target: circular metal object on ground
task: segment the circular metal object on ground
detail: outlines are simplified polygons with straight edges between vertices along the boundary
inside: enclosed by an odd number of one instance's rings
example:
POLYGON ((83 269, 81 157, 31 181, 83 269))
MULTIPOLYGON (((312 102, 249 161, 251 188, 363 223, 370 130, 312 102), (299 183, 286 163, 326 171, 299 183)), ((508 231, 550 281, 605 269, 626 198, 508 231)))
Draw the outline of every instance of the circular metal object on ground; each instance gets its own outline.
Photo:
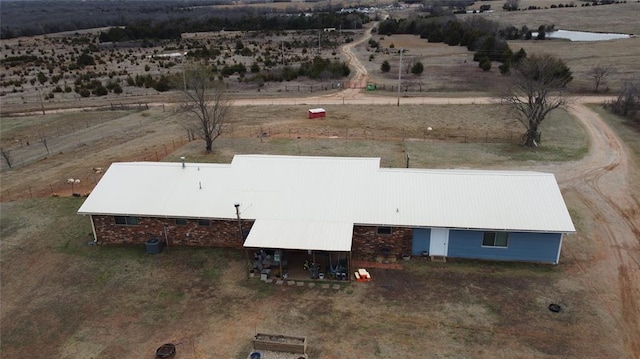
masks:
POLYGON ((176 348, 174 344, 170 343, 166 343, 157 349, 156 354, 156 359, 160 359, 171 358, 176 355, 176 348))

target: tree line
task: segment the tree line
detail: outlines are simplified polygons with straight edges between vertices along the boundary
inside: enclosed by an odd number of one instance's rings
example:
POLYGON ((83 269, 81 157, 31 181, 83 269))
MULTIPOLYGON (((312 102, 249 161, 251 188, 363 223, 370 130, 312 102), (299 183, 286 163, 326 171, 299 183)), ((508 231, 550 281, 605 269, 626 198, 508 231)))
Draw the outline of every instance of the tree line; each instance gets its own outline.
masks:
MULTIPOLYGON (((533 39, 532 30, 525 26, 519 29, 513 26, 502 27, 496 22, 480 17, 474 17, 459 21, 455 16, 422 16, 424 17, 401 19, 388 19, 380 23, 377 31, 380 35, 407 34, 417 35, 433 43, 445 43, 451 46, 465 46, 469 50, 475 52, 474 61, 479 62, 479 66, 485 70, 489 70, 491 61, 501 62, 500 72, 504 74, 509 73, 511 65, 518 62, 526 55, 522 49, 515 53, 508 47, 507 40, 522 39, 533 39)), ((538 28, 537 39, 545 39, 545 33, 554 30, 553 25, 543 25, 538 28)))
POLYGON ((368 20, 365 14, 353 13, 336 13, 326 9, 319 9, 311 16, 305 16, 301 10, 293 7, 283 9, 264 7, 237 6, 233 7, 217 7, 211 5, 230 5, 234 2, 230 0, 196 0, 176 2, 133 0, 117 2, 98 0, 83 2, 72 0, 59 0, 55 1, 35 0, 29 1, 3 0, 0 15, 0 39, 102 27, 115 26, 131 29, 106 34, 102 41, 117 41, 164 38, 174 38, 183 32, 234 30, 305 29, 331 27, 349 29, 360 26, 368 20))
POLYGON ((369 22, 369 18, 363 14, 315 13, 310 16, 299 14, 291 16, 244 15, 236 18, 224 17, 212 17, 201 21, 182 18, 177 21, 173 20, 153 23, 149 21, 136 22, 125 27, 114 27, 106 31, 101 32, 99 38, 100 42, 115 42, 148 39, 179 39, 182 33, 214 31, 263 31, 286 30, 306 30, 328 28, 342 28, 346 29, 361 28, 363 23, 369 22))

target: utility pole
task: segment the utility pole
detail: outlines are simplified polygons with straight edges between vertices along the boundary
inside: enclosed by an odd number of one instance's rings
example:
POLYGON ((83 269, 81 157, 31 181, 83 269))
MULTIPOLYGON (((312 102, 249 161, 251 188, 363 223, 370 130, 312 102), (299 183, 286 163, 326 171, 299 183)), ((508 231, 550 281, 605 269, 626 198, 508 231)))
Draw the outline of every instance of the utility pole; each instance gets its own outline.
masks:
POLYGON ((41 93, 40 87, 37 87, 38 92, 41 106, 42 115, 45 115, 45 110, 43 100, 41 93))
POLYGON ((187 74, 186 76, 184 72, 187 70, 183 67, 185 66, 182 66, 182 87, 184 90, 184 92, 187 92, 187 74))
POLYGON ((400 52, 400 57, 398 75, 398 89, 397 102, 397 106, 401 105, 400 104, 400 100, 401 82, 402 64, 402 60, 403 50, 401 47, 400 52))

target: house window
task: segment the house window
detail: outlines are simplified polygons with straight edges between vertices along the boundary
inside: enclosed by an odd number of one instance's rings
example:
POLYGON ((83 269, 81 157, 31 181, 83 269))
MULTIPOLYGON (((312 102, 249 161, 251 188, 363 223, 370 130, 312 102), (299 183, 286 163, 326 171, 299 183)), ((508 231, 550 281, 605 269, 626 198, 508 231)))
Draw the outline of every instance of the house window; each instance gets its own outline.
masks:
POLYGON ((183 218, 176 218, 175 220, 175 224, 178 225, 183 226, 187 225, 187 219, 183 218))
POLYGON ((120 225, 138 225, 138 217, 128 216, 115 216, 115 224, 120 225))
POLYGON ((509 232, 484 232, 482 246, 491 247, 508 247, 508 242, 509 232))
POLYGON ((198 225, 201 226, 210 226, 210 220, 208 219, 201 219, 198 221, 198 225))
POLYGON ((380 235, 391 235, 392 233, 392 228, 390 227, 382 226, 378 226, 377 229, 377 234, 380 235))

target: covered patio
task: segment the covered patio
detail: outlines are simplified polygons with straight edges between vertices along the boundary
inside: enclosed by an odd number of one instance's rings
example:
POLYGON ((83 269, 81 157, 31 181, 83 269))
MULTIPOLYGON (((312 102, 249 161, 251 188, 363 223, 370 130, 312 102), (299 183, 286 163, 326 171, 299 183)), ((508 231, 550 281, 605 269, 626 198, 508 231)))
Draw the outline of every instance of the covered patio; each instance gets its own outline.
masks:
POLYGON ((248 253, 251 269, 263 278, 270 279, 313 280, 323 280, 346 281, 351 279, 349 275, 351 271, 350 261, 353 227, 353 223, 343 222, 333 222, 260 219, 255 221, 244 243, 244 247, 248 253))

